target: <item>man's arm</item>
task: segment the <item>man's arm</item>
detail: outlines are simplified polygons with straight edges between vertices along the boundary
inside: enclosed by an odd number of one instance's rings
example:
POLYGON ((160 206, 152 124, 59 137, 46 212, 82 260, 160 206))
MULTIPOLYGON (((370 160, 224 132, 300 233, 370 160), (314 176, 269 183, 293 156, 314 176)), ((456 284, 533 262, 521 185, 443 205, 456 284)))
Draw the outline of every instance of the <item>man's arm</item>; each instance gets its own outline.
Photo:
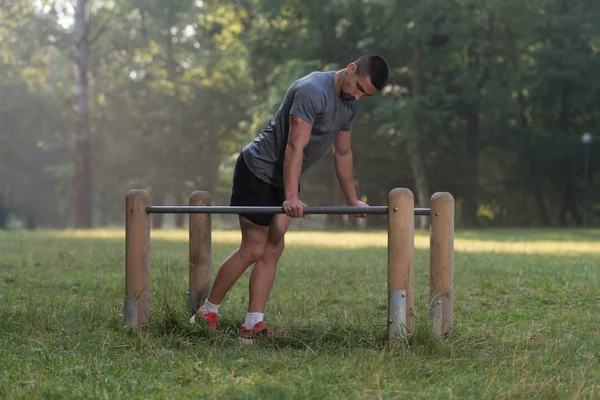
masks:
POLYGON ((292 217, 299 217, 303 216, 303 212, 302 208, 304 205, 298 198, 298 187, 299 179, 301 174, 304 149, 309 141, 312 128, 312 125, 299 117, 292 115, 290 117, 290 129, 287 146, 285 152, 283 171, 285 195, 285 201, 283 205, 286 214, 292 217))
MULTIPOLYGON (((334 143, 334 163, 337 176, 339 182, 347 203, 350 206, 367 206, 367 204, 357 199, 353 177, 353 157, 351 147, 351 131, 340 131, 336 137, 334 143)), ((367 215, 355 215, 362 217, 367 215)))
POLYGON ((351 148, 351 131, 340 131, 336 137, 334 143, 334 163, 337 176, 339 182, 345 197, 348 205, 356 205, 358 201, 355 190, 355 187, 353 179, 353 156, 351 148))

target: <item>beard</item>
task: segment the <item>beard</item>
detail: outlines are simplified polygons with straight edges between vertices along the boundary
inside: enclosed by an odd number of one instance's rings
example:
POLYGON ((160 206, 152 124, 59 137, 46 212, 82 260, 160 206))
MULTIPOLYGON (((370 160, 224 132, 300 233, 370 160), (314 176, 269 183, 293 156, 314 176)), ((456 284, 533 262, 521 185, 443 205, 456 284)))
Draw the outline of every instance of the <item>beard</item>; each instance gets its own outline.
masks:
POLYGON ((344 88, 340 89, 340 93, 339 96, 341 100, 345 102, 350 101, 354 99, 354 97, 344 91, 343 89, 344 88))

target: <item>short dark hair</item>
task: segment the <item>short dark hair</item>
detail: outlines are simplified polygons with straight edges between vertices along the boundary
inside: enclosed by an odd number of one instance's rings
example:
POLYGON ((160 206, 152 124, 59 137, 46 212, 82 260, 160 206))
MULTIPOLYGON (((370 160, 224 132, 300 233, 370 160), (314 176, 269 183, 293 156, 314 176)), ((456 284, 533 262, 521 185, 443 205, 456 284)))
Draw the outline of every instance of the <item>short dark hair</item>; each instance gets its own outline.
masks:
POLYGON ((373 54, 362 56, 355 61, 357 68, 356 73, 361 76, 368 74, 373 85, 379 91, 383 89, 387 81, 389 72, 387 63, 385 59, 378 55, 373 54))

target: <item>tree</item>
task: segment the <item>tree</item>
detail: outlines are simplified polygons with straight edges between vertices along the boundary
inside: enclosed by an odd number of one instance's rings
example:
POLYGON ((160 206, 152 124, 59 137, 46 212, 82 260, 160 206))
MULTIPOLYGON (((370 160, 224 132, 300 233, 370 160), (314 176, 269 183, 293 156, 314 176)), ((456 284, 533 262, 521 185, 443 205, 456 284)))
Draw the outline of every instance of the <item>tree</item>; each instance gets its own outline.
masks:
POLYGON ((92 212, 92 178, 91 151, 88 102, 88 82, 89 32, 89 25, 88 20, 89 12, 86 8, 87 0, 77 0, 77 5, 75 9, 75 21, 74 28, 76 52, 75 74, 76 98, 76 103, 74 107, 76 123, 75 148, 75 172, 76 214, 75 223, 77 228, 89 228, 93 227, 92 212))

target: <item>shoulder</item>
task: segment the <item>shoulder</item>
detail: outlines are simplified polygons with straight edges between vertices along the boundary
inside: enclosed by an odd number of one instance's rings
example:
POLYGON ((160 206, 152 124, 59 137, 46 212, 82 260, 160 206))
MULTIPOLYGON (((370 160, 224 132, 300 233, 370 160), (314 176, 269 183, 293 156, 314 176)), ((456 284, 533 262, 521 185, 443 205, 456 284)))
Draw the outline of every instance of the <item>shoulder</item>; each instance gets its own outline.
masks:
POLYGON ((314 72, 299 79, 293 83, 292 87, 294 94, 294 99, 303 101, 308 100, 320 104, 324 104, 326 97, 326 91, 317 72, 314 72))
POLYGON ((295 82, 300 83, 306 83, 316 85, 314 86, 326 87, 330 80, 333 80, 333 75, 335 71, 314 71, 300 78, 295 82))
POLYGON ((308 92, 321 94, 325 94, 325 88, 324 73, 320 72, 313 72, 309 74, 300 78, 294 82, 293 86, 296 90, 300 90, 308 92))

